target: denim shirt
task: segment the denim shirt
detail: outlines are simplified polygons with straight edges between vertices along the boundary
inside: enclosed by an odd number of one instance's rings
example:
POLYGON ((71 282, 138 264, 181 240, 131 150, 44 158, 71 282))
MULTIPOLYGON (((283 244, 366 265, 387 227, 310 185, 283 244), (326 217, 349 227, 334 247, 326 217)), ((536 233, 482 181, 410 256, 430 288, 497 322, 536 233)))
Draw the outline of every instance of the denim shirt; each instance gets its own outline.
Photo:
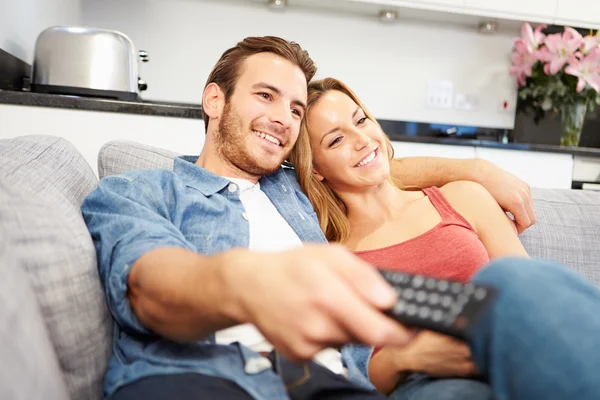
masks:
MULTIPOLYGON (((260 355, 237 342, 229 345, 216 344, 214 335, 192 343, 177 343, 166 339, 144 327, 135 315, 127 298, 127 277, 134 262, 146 252, 163 247, 178 247, 208 255, 237 247, 249 247, 249 225, 243 216, 244 210, 237 185, 194 164, 198 157, 184 156, 175 158, 173 170, 155 170, 131 171, 102 179, 95 190, 87 196, 82 206, 82 212, 96 248, 100 277, 102 281, 108 306, 114 320, 113 350, 104 385, 104 395, 108 398, 121 386, 150 375, 194 372, 229 379, 235 382, 256 399, 273 400, 289 398, 278 376, 270 369, 244 368, 250 364, 255 364, 260 355)), ((326 242, 311 204, 300 188, 293 169, 283 167, 260 181, 261 188, 303 242, 326 242)), ((348 370, 348 377, 359 386, 373 388, 366 375, 366 364, 371 349, 353 344, 342 349, 342 361, 348 370)))

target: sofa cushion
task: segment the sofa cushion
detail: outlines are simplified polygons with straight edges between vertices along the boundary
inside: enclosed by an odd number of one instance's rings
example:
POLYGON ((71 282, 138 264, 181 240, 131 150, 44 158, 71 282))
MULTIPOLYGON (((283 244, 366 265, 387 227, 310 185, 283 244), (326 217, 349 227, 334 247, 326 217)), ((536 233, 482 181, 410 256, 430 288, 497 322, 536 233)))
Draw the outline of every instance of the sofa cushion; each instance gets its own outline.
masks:
POLYGON ((46 326, 57 355, 71 399, 99 399, 102 395, 102 384, 111 350, 112 324, 98 276, 95 249, 80 211, 80 201, 97 183, 95 176, 80 154, 66 140, 42 136, 0 140, 0 227, 9 233, 17 260, 27 274, 36 296, 46 326))
POLYGON ((532 189, 535 210, 537 219, 537 223, 524 232, 520 237, 525 248, 531 257, 553 260, 570 267, 600 286, 600 192, 577 190, 543 189, 532 189))
MULTIPOLYGON (((40 399, 67 400, 69 396, 59 367, 58 360, 42 318, 34 292, 30 284, 26 273, 18 264, 12 249, 13 245, 9 240, 3 239, 0 243, 0 267, 2 275, 0 282, 0 357, 3 365, 0 377, 0 399, 23 400, 40 399)), ((8 233, 0 229, 0 238, 9 238, 8 233)))
POLYGON ((130 170, 159 169, 173 169, 173 160, 178 154, 171 151, 129 141, 109 141, 99 150, 98 163, 99 178, 102 178, 106 176, 117 175, 130 170))

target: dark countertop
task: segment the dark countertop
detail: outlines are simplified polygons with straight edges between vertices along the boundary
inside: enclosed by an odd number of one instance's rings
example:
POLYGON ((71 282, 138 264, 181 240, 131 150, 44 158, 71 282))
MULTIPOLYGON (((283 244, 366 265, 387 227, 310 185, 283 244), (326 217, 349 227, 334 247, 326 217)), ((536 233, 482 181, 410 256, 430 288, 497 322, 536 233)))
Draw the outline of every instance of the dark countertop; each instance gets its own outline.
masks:
POLYGON ((67 109, 123 113, 156 116, 183 118, 202 119, 201 104, 196 104, 167 102, 155 101, 143 101, 139 102, 131 101, 124 101, 104 99, 48 94, 17 91, 0 91, 0 104, 5 104, 31 106, 60 108, 67 109))
POLYGON ((422 143, 428 143, 448 145, 470 146, 502 149, 557 153, 570 154, 579 156, 600 157, 600 148, 589 148, 575 147, 575 148, 551 145, 533 144, 510 142, 505 144, 490 140, 479 140, 455 138, 432 137, 416 136, 409 136, 398 134, 389 134, 391 141, 422 143))
MULTIPOLYGON (((139 102, 68 96, 17 91, 0 91, 0 104, 62 108, 66 109, 111 112, 156 116, 197 119, 202 119, 201 104, 181 103, 154 101, 144 101, 139 102)), ((422 136, 410 136, 402 134, 402 123, 394 121, 386 121, 385 129, 392 141, 420 143, 430 143, 448 145, 469 146, 504 149, 571 154, 579 156, 600 157, 600 148, 584 148, 580 147, 574 148, 549 145, 518 143, 512 142, 505 144, 492 140, 480 140, 457 138, 422 136)))

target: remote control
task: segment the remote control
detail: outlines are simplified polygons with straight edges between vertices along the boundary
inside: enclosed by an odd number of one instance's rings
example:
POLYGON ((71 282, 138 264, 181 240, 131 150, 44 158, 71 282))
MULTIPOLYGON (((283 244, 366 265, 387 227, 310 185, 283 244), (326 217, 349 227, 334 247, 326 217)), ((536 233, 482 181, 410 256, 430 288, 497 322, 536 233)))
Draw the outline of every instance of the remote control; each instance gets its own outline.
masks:
POLYGON ((385 313, 407 327, 428 329, 434 331, 464 340, 470 339, 470 332, 475 323, 485 312, 497 295, 497 289, 490 286, 471 283, 463 283, 456 281, 439 279, 418 275, 408 274, 381 269, 380 273, 394 288, 398 296, 398 300, 394 307, 385 313))

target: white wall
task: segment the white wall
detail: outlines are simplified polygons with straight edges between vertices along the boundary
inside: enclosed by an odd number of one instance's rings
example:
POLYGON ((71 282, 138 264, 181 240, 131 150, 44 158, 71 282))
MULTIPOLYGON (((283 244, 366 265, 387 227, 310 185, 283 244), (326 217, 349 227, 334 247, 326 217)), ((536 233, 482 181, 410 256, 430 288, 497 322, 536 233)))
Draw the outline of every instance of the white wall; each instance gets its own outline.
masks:
POLYGON ((444 26, 440 23, 406 22, 392 25, 382 24, 371 18, 346 14, 341 16, 330 12, 305 10, 271 11, 257 2, 235 3, 214 0, 82 0, 82 23, 91 26, 120 30, 132 38, 137 48, 147 50, 151 58, 149 63, 141 65, 140 76, 150 84, 143 98, 200 103, 203 86, 210 70, 223 51, 248 35, 276 35, 298 42, 307 49, 320 68, 318 77, 335 76, 345 81, 358 93, 378 118, 509 128, 514 126, 514 110, 502 111, 500 106, 506 99, 512 104, 516 97, 516 90, 508 72, 510 52, 514 35, 500 34, 489 36, 476 33, 474 28, 444 26), (477 97, 478 105, 474 111, 451 110, 428 107, 426 101, 429 80, 452 80, 455 90, 477 97))
POLYGON ((46 28, 56 25, 75 25, 80 23, 80 0, 0 0, 0 48, 30 64, 33 60, 36 37, 46 28))

